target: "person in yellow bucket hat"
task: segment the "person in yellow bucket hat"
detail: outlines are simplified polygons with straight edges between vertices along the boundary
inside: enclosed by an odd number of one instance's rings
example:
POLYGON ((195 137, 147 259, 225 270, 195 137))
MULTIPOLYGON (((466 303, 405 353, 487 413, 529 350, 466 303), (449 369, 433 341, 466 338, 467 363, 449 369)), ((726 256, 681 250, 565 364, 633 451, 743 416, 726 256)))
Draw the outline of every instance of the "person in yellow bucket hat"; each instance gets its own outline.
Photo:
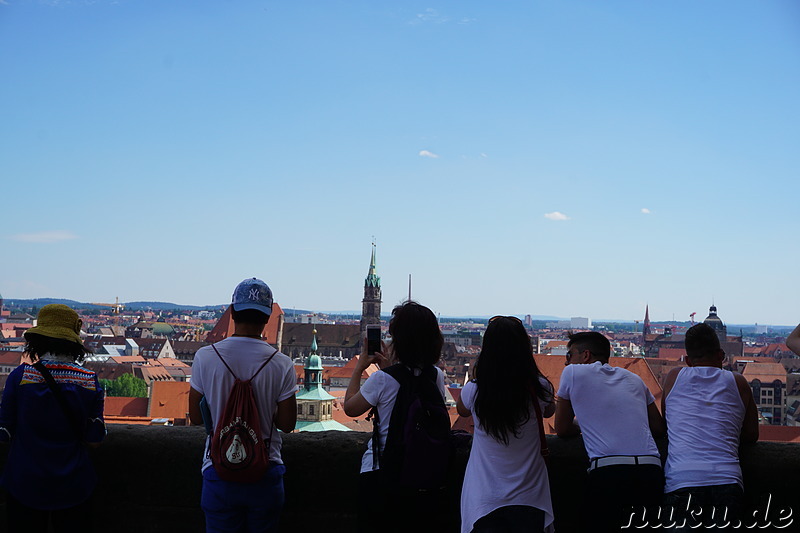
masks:
POLYGON ((8 460, 0 478, 0 483, 5 489, 9 532, 47 532, 50 524, 55 532, 92 531, 92 517, 90 498, 96 484, 96 475, 87 451, 88 446, 101 442, 106 432, 103 417, 103 393, 95 373, 79 365, 88 351, 83 345, 80 335, 82 322, 77 313, 66 305, 52 304, 43 307, 38 314, 36 326, 25 331, 25 351, 32 362, 20 364, 8 377, 0 406, 0 441, 10 442, 8 460))

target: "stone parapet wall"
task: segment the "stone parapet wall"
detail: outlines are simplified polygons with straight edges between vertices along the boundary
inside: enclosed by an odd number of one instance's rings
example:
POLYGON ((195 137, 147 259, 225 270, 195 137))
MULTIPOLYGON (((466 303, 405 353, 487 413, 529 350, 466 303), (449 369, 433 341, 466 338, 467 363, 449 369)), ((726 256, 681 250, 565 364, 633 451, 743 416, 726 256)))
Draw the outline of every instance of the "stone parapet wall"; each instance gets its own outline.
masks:
MULTIPOLYGON (((92 453, 100 479, 95 499, 95 531, 112 531, 116 533, 166 533, 199 532, 204 530, 203 514, 199 507, 201 485, 200 466, 204 440, 203 428, 197 427, 129 426, 115 425, 111 427, 106 442, 92 453)), ((282 519, 282 530, 296 533, 354 531, 358 473, 361 458, 369 433, 333 432, 297 433, 284 436, 284 458, 287 465, 285 510, 282 519)), ((752 507, 764 513, 767 497, 772 494, 771 511, 774 522, 780 509, 794 506, 798 512, 796 523, 782 531, 800 530, 800 444, 760 443, 742 450, 742 460, 748 499, 752 507)), ((551 449, 550 476, 558 533, 576 531, 583 498, 583 482, 588 461, 580 438, 562 439, 552 436, 547 438, 551 449)), ((442 509, 450 516, 454 531, 458 531, 458 495, 469 450, 469 437, 460 442, 451 476, 452 492, 448 509, 442 509)), ((5 530, 4 504, 0 509, 0 530, 5 530)), ((667 451, 665 441, 659 443, 663 453, 667 451)), ((0 465, 6 461, 3 452, 0 465)))

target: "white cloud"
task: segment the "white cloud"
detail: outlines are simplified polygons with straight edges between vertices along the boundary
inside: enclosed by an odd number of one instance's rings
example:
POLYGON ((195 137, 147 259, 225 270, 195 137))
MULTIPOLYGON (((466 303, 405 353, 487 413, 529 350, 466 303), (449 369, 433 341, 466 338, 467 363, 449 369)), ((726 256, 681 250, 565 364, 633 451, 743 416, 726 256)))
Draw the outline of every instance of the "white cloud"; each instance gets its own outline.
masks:
POLYGON ((438 11, 432 8, 428 8, 422 13, 418 13, 414 22, 419 23, 423 22, 427 22, 442 23, 448 21, 447 17, 443 17, 439 15, 438 11))
POLYGON ((439 158, 439 155, 434 153, 427 150, 421 150, 418 155, 422 157, 435 158, 439 158))
POLYGON ((486 158, 489 156, 485 153, 481 153, 480 155, 482 158, 486 158))
POLYGON ((11 239, 19 242, 36 243, 53 243, 68 240, 76 239, 78 237, 71 232, 60 230, 61 231, 50 231, 26 234, 19 234, 11 236, 11 239))
POLYGON ((470 24, 476 22, 478 19, 465 16, 450 16, 442 14, 433 8, 427 8, 422 12, 416 13, 413 19, 408 22, 413 25, 427 23, 439 24, 454 23, 461 25, 470 24))
POLYGON ((550 220, 557 221, 563 221, 571 219, 566 215, 560 212, 556 211, 553 212, 544 214, 544 217, 550 220))
POLYGON ((647 208, 642 208, 641 211, 641 213, 645 214, 649 214, 652 212, 647 208))

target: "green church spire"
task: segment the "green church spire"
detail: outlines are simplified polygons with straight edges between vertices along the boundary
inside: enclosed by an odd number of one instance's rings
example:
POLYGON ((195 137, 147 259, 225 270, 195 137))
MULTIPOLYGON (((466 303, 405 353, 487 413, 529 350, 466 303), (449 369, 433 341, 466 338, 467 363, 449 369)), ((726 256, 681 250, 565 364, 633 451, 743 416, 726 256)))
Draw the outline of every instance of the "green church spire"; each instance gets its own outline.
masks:
POLYGON ((365 287, 373 287, 380 288, 380 277, 376 273, 376 247, 373 242, 372 247, 371 260, 369 269, 368 274, 365 281, 365 287))

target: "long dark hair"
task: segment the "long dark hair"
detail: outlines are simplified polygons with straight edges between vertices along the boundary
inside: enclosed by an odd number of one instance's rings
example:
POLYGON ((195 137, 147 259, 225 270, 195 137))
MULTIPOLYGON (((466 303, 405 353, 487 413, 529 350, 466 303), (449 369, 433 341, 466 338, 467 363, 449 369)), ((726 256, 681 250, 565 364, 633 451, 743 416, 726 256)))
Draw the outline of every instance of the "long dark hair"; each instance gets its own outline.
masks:
POLYGON ((477 386, 474 410, 484 431, 507 446, 510 435, 518 437, 520 429, 532 416, 532 394, 546 401, 552 401, 552 387, 548 390, 539 380, 543 377, 535 362, 530 338, 521 321, 515 317, 496 317, 491 319, 485 332, 481 351, 475 366, 474 374, 477 386))
POLYGON ((393 308, 389 329, 389 333, 392 338, 393 353, 396 360, 410 367, 422 368, 427 366, 436 364, 440 358, 443 345, 443 337, 436 317, 430 309, 414 301, 408 301, 393 308))

